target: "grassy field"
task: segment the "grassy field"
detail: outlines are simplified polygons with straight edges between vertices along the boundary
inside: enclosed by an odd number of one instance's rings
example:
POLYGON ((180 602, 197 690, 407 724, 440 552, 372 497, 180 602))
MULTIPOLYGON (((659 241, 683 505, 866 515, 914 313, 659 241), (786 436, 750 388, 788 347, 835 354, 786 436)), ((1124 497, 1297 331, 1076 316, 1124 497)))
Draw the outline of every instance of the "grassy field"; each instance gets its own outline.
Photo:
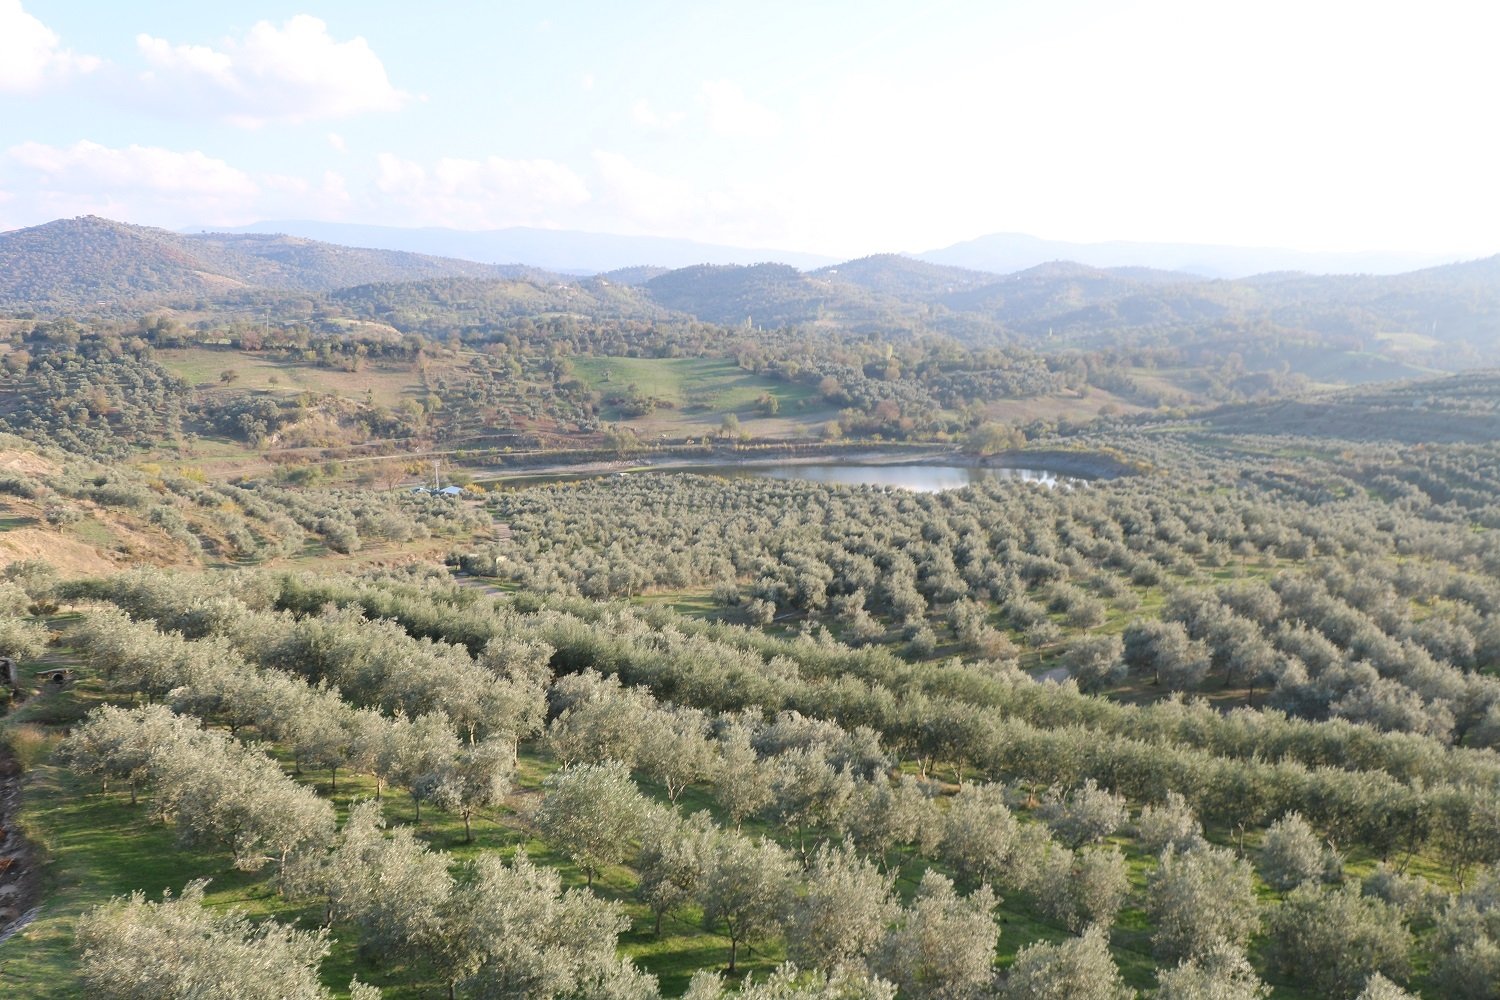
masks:
POLYGON ((1063 393, 1048 397, 996 400, 984 405, 985 418, 1011 425, 1024 425, 1036 420, 1067 420, 1084 423, 1099 417, 1102 409, 1111 409, 1115 413, 1128 415, 1145 412, 1145 408, 1122 397, 1096 387, 1088 387, 1085 391, 1078 393, 1063 393))
POLYGON ((1376 335, 1376 340, 1391 350, 1397 352, 1431 351, 1441 347, 1442 342, 1436 338, 1428 335, 1411 332, 1383 332, 1376 335))
POLYGON ((627 423, 643 434, 693 434, 717 430, 726 414, 733 413, 746 431, 758 436, 778 436, 797 433, 836 416, 838 411, 821 399, 811 387, 769 378, 741 369, 733 360, 705 358, 681 359, 581 358, 574 360, 574 372, 588 387, 606 397, 634 385, 641 394, 670 404, 642 417, 625 418, 617 407, 606 407, 603 414, 606 421, 627 423), (778 414, 766 417, 756 400, 767 394, 778 402, 778 414))
POLYGON ((292 396, 303 392, 329 393, 359 400, 371 398, 378 404, 394 407, 420 390, 420 375, 410 364, 400 363, 367 362, 355 373, 308 363, 276 360, 263 354, 220 348, 196 347, 158 351, 155 357, 165 368, 199 388, 254 389, 292 396), (234 381, 227 383, 221 382, 221 373, 234 373, 234 381))

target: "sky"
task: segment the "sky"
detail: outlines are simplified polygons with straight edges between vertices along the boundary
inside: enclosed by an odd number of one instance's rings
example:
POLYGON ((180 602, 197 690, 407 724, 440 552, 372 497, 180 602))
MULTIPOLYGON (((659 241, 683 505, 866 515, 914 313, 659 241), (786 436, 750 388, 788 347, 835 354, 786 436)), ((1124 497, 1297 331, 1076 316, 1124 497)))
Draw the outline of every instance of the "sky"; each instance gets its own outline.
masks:
POLYGON ((1500 132, 1492 126, 1500 79, 1500 3, 1285 0, 974 0, 819 2, 387 0, 207 3, 170 0, 0 0, 0 230, 88 213, 172 229, 291 219, 481 229, 526 226, 659 236, 850 257, 879 252, 918 252, 1001 231, 1074 241, 1135 240, 1349 251, 1388 249, 1476 257, 1500 252, 1500 132))

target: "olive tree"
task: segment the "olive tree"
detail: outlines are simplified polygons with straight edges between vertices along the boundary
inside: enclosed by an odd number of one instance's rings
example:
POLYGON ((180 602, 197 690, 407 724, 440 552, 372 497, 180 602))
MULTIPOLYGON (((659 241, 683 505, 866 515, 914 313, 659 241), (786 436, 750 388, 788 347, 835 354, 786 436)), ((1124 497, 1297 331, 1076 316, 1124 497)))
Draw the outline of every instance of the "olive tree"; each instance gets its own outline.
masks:
POLYGON ((636 763, 645 773, 662 784, 670 801, 675 804, 684 790, 708 776, 714 763, 714 748, 707 738, 708 722, 704 712, 690 708, 674 708, 651 713, 645 720, 645 730, 638 750, 636 763))
POLYGON ((1310 826, 1299 813, 1293 812, 1282 817, 1270 826, 1265 835, 1260 856, 1260 873, 1268 885, 1280 892, 1285 892, 1307 882, 1315 880, 1323 873, 1325 861, 1322 844, 1310 826))
POLYGON ((514 768, 514 754, 511 742, 503 738, 491 738, 466 746, 455 755, 439 762, 438 766, 420 779, 422 797, 434 803, 440 809, 460 816, 464 824, 466 843, 472 842, 471 819, 476 810, 500 805, 509 791, 514 768))
POLYGON ((446 975, 475 1000, 562 1000, 581 996, 604 1000, 658 1000, 656 981, 616 955, 618 936, 630 923, 618 905, 606 902, 585 891, 564 891, 558 871, 533 864, 522 850, 507 863, 484 853, 469 864, 445 911, 440 955, 446 975))
POLYGON ((767 979, 756 982, 746 980, 734 994, 726 991, 722 977, 718 973, 702 970, 694 974, 683 1000, 801 1000, 896 1000, 896 987, 889 982, 857 973, 835 972, 831 975, 820 972, 802 973, 791 963, 778 967, 767 979))
POLYGON ((899 910, 892 893, 893 877, 881 873, 875 866, 859 857, 850 843, 836 848, 825 841, 813 855, 806 874, 806 891, 794 899, 788 931, 789 953, 794 960, 825 970, 862 969, 865 960, 873 951, 899 910))
POLYGON ((332 851, 300 855, 280 873, 280 886, 295 897, 318 897, 325 901, 325 921, 346 920, 357 926, 362 946, 369 951, 415 957, 429 954, 440 940, 445 911, 455 886, 447 855, 429 850, 407 825, 386 831, 377 802, 365 801, 354 805, 332 851))
POLYGON ((584 871, 589 886, 602 867, 623 861, 646 813, 646 801, 633 782, 625 765, 615 760, 603 763, 570 765, 549 776, 544 783, 546 791, 534 817, 544 837, 570 858, 584 871))
POLYGON ((1021 949, 999 993, 1001 1000, 1131 1000, 1135 993, 1126 987, 1109 952, 1107 934, 1101 927, 1092 926, 1083 935, 1055 944, 1038 942, 1021 949))
POLYGON ((1234 947, 1243 947, 1260 923, 1250 866, 1225 849, 1205 847, 1182 854, 1170 846, 1163 854, 1148 883, 1147 912, 1156 928, 1152 943, 1157 956, 1168 959, 1189 959, 1206 954, 1221 941, 1234 947))
POLYGON ((724 831, 710 844, 706 853, 698 897, 705 928, 725 934, 730 943, 728 971, 735 972, 739 944, 773 936, 780 931, 792 889, 794 864, 785 851, 769 840, 754 842, 739 833, 724 831))
POLYGON ((769 770, 762 763, 752 745, 750 735, 744 727, 734 725, 722 735, 719 741, 719 760, 713 776, 713 793, 716 801, 728 814, 738 830, 745 819, 769 805, 772 800, 772 789, 769 770))
POLYGON ((159 902, 148 901, 140 891, 99 906, 79 917, 75 940, 81 952, 80 979, 92 995, 122 1000, 331 1000, 332 995, 319 984, 318 964, 329 951, 326 931, 302 931, 267 919, 252 924, 242 912, 209 909, 203 905, 206 881, 190 882, 176 899, 167 891, 159 902))
POLYGON ((1006 804, 1004 785, 990 783, 980 784, 966 783, 960 787, 943 819, 941 851, 960 873, 978 882, 992 882, 1014 872, 1019 840, 1019 824, 1006 804))
POLYGON ((193 720, 175 714, 165 706, 159 705, 141 707, 133 710, 104 705, 92 711, 58 747, 55 759, 77 773, 102 776, 103 789, 107 792, 109 779, 127 781, 132 806, 136 804, 138 787, 150 778, 159 753, 188 740, 198 727, 193 720))
POLYGON ((1063 843, 1076 848, 1084 844, 1098 842, 1113 833, 1128 820, 1129 812, 1123 795, 1100 788, 1095 780, 1090 778, 1081 786, 1064 795, 1054 789, 1037 812, 1063 843))
POLYGON ((1200 957, 1184 961, 1172 969, 1164 969, 1159 972, 1156 1000, 1266 1000, 1271 994, 1270 988, 1260 980, 1242 950, 1221 941, 1213 944, 1200 957))
POLYGON ((651 810, 642 820, 640 849, 635 866, 640 878, 638 893, 655 915, 654 933, 660 935, 663 915, 684 905, 695 897, 703 877, 706 853, 717 831, 708 812, 700 811, 682 821, 674 810, 657 808, 651 810))
POLYGON ((1169 846, 1183 853, 1204 844, 1202 827, 1183 796, 1175 791, 1169 791, 1161 805, 1148 804, 1142 807, 1136 822, 1137 838, 1142 849, 1157 856, 1169 846))
POLYGON ((1123 642, 1117 634, 1085 634, 1069 640, 1059 661, 1082 691, 1091 692, 1098 691, 1124 680, 1128 671, 1123 659, 1123 642))
POLYGON ((1360 895, 1355 888, 1334 889, 1305 884, 1290 893, 1283 904, 1273 912, 1269 922, 1272 962, 1282 973, 1315 989, 1321 996, 1353 998, 1376 972, 1400 980, 1408 973, 1411 936, 1396 909, 1375 898, 1360 895))
POLYGON ((1375 973, 1369 979, 1356 1000, 1417 1000, 1415 995, 1404 990, 1379 973, 1375 973))
POLYGON ((1075 932, 1092 923, 1107 927, 1112 924, 1129 891, 1128 868, 1124 857, 1116 847, 1091 847, 1075 852, 1059 845, 1053 845, 1039 857, 1027 887, 1037 896, 1039 906, 1051 917, 1060 921, 1075 932))
POLYGON ((417 822, 420 822, 420 807, 423 795, 430 787, 427 778, 458 754, 460 744, 451 722, 442 713, 425 713, 413 719, 398 715, 388 732, 377 759, 378 770, 393 784, 406 788, 412 799, 417 822))
POLYGON ((872 963, 877 974, 897 984, 902 995, 928 997, 937 1000, 969 1000, 985 996, 993 980, 992 963, 1000 931, 992 913, 998 901, 989 886, 982 886, 967 897, 959 896, 950 880, 929 868, 923 876, 911 905, 904 909, 895 927, 888 932, 872 963))
POLYGON ((874 855, 883 868, 889 866, 889 854, 899 846, 915 845, 921 854, 934 853, 944 832, 945 816, 915 776, 904 775, 895 783, 881 778, 856 783, 847 816, 846 828, 860 848, 874 855))

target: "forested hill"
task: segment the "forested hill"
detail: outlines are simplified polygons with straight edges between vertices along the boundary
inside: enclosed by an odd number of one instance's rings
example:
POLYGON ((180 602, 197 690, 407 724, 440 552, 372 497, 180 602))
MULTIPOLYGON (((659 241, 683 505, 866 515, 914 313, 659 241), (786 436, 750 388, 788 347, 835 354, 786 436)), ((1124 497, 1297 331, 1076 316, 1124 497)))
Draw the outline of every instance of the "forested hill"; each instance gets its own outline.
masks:
POLYGON ((411 281, 443 277, 548 279, 554 277, 535 268, 493 265, 401 252, 344 247, 295 237, 252 234, 181 234, 88 216, 0 234, 0 309, 53 312, 85 310, 131 302, 150 303, 183 296, 210 297, 251 287, 321 291, 375 282, 411 281))
POLYGON ((293 294, 320 314, 367 318, 342 290, 380 285, 381 315, 449 314, 452 328, 476 331, 492 328, 498 302, 545 297, 580 323, 610 322, 622 316, 758 328, 815 327, 832 333, 891 339, 933 334, 980 346, 1009 343, 1065 348, 1164 346, 1211 353, 1218 363, 1235 354, 1249 367, 1284 367, 1318 381, 1361 381, 1500 364, 1500 256, 1389 276, 1280 273, 1235 280, 1206 280, 1185 273, 1138 268, 1099 269, 1061 260, 1004 276, 882 254, 808 272, 783 264, 705 265, 667 270, 642 265, 590 278, 570 277, 522 265, 499 266, 399 252, 351 248, 293 237, 255 234, 180 234, 86 217, 0 234, 0 312, 138 314, 142 309, 163 306, 194 312, 278 311, 277 298, 293 294))
POLYGON ((1364 386, 1315 397, 1226 406, 1204 416, 1215 430, 1237 434, 1284 435, 1352 441, 1397 441, 1407 443, 1463 443, 1484 444, 1500 440, 1500 370, 1472 371, 1457 376, 1364 386))

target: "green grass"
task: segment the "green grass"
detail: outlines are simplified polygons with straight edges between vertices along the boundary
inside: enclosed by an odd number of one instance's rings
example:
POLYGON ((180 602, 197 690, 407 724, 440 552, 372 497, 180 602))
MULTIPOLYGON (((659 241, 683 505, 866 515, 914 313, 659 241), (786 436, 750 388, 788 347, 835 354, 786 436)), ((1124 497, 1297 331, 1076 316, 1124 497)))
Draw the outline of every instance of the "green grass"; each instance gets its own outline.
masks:
MULTIPOLYGON (((670 406, 627 422, 652 430, 659 428, 716 428, 725 414, 734 413, 743 425, 758 434, 783 433, 804 423, 825 420, 836 414, 834 409, 816 395, 814 388, 762 376, 740 368, 733 360, 709 358, 677 359, 650 359, 597 357, 574 359, 574 372, 587 386, 607 397, 634 385, 642 395, 666 401, 670 406), (780 409, 776 417, 763 416, 756 400, 767 394, 776 399, 780 409)), ((606 406, 603 415, 609 421, 622 421, 618 408, 606 406)))
POLYGON ((257 390, 289 395, 305 392, 338 394, 355 399, 364 399, 367 391, 381 405, 394 406, 419 389, 420 377, 410 366, 367 363, 357 372, 346 372, 309 363, 278 360, 261 353, 238 351, 226 348, 194 347, 159 351, 155 358, 168 370, 194 385, 229 391, 257 390), (221 372, 232 371, 236 378, 230 383, 221 382, 221 372))
POLYGON ((1396 351, 1427 351, 1434 350, 1442 346, 1441 341, 1432 336, 1411 332, 1391 332, 1377 333, 1375 339, 1380 343, 1396 351))
POLYGON ((105 525, 92 517, 86 517, 69 526, 65 531, 86 543, 101 548, 108 548, 113 546, 117 540, 115 534, 105 525))

